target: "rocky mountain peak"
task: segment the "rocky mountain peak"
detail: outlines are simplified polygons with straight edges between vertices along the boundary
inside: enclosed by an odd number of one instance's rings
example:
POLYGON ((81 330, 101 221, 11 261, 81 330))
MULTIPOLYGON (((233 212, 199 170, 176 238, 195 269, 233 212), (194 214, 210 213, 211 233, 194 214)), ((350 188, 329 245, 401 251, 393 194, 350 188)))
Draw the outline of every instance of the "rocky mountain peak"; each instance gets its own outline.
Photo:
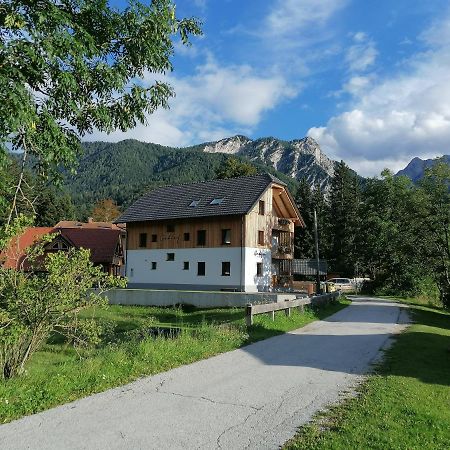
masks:
POLYGON ((241 148, 251 142, 253 141, 245 136, 241 135, 237 135, 232 137, 222 139, 216 142, 213 142, 205 145, 204 151, 210 153, 218 153, 235 154, 239 152, 241 148))
POLYGON ((272 137, 266 137, 253 140, 241 135, 240 135, 205 144, 203 150, 210 153, 222 153, 241 156, 249 159, 253 161, 258 161, 271 166, 277 170, 297 179, 306 178, 311 185, 319 184, 325 191, 328 187, 330 178, 334 172, 334 166, 335 162, 330 159, 322 152, 318 143, 312 137, 307 137, 290 141, 285 141, 272 137))

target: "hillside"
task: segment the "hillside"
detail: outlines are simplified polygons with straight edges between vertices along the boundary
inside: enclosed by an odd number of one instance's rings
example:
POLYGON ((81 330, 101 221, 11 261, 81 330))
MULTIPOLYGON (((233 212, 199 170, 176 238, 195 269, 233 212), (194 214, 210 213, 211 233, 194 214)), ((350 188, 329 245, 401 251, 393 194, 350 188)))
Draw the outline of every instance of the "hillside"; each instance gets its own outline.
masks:
MULTIPOLYGON (((106 198, 112 198, 123 209, 143 193, 155 186, 214 179, 216 170, 228 156, 224 154, 205 152, 197 147, 182 149, 167 147, 155 144, 144 143, 134 140, 127 140, 116 143, 96 142, 83 142, 84 154, 80 159, 76 175, 66 175, 65 188, 70 194, 79 218, 86 218, 97 201, 106 198)), ((260 172, 264 171, 272 173, 287 183, 293 191, 297 183, 285 175, 255 160, 254 164, 260 172)))
POLYGON ((423 178, 426 169, 431 167, 437 162, 445 162, 450 165, 450 155, 443 155, 442 157, 435 159, 431 159, 423 160, 417 157, 411 160, 411 162, 403 169, 397 172, 396 176, 407 176, 415 183, 419 181, 423 178))

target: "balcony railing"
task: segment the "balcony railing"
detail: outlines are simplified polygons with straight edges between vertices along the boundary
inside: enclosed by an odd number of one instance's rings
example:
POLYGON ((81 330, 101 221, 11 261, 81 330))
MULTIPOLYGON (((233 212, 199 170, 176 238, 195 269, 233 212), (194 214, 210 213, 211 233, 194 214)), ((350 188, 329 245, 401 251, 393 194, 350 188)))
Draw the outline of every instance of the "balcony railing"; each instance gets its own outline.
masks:
POLYGON ((288 231, 290 230, 291 221, 290 219, 274 217, 273 220, 272 225, 273 229, 288 231))

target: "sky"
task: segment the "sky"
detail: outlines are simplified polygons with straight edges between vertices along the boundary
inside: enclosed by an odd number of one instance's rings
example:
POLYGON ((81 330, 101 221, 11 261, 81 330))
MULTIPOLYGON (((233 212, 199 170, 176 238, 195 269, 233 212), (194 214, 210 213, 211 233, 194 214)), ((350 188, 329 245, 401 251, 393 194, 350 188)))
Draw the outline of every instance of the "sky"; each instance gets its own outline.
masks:
MULTIPOLYGON (((285 140, 300 139, 309 135, 318 141, 323 151, 331 158, 344 161, 362 176, 377 176, 385 167, 395 171, 404 167, 413 157, 430 158, 450 153, 450 1, 443 0, 177 0, 177 17, 198 17, 203 23, 203 36, 194 38, 188 48, 175 39, 174 71, 163 77, 175 89, 176 97, 170 100, 170 110, 161 110, 149 117, 147 123, 125 133, 117 132, 107 135, 97 132, 88 138, 117 141, 127 138, 181 147, 243 134, 253 139, 271 136, 285 140)), ((143 82, 150 84, 162 78, 148 73, 143 82)), ((121 8, 127 3, 123 0, 112 0, 111 4, 121 8)))

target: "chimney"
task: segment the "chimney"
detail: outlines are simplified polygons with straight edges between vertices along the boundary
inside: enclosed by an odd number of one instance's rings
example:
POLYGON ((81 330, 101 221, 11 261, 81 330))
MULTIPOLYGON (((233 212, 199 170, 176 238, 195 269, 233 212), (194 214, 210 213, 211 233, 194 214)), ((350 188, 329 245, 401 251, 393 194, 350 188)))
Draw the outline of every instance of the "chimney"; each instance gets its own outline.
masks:
POLYGON ((88 217, 88 223, 93 223, 94 221, 92 217, 88 217))

